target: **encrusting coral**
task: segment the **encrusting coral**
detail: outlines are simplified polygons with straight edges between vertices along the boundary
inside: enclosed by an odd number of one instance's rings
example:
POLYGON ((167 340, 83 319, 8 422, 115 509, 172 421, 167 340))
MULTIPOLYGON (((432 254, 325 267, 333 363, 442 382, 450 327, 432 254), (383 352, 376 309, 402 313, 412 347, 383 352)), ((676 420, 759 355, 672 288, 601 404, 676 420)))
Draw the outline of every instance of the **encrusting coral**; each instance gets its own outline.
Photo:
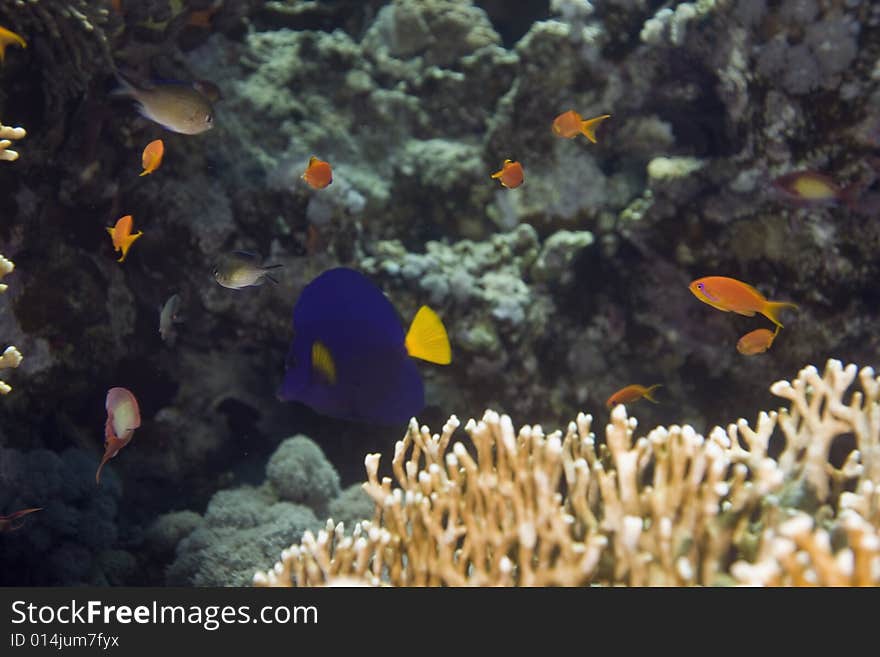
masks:
POLYGON ((18 159, 19 155, 17 151, 8 149, 12 144, 12 140, 18 140, 23 138, 27 135, 25 129, 20 127, 14 127, 4 126, 0 121, 0 161, 14 161, 18 159))
MULTIPOLYGON (((0 369, 9 368, 17 368, 21 362, 22 358, 21 354, 15 346, 8 346, 0 357, 0 369)), ((15 266, 13 262, 0 254, 0 279, 13 271, 15 266)), ((0 379, 0 395, 8 394, 12 389, 10 386, 0 379)), ((0 283, 0 293, 5 292, 8 286, 5 284, 0 283)), ((3 151, 3 142, 0 140, 0 159, 2 159, 3 151)), ((2 127, 0 127, 0 134, 2 134, 2 127)))
POLYGON ((286 549, 272 571, 256 573, 254 583, 261 586, 318 585, 620 585, 880 585, 880 380, 871 369, 829 360, 823 376, 812 366, 804 368, 793 382, 777 382, 771 392, 791 402, 789 409, 761 413, 754 429, 744 420, 702 436, 689 426, 658 427, 634 441, 635 422, 621 405, 613 409, 604 444, 597 443, 589 415, 582 414, 562 432, 545 435, 539 426, 525 426, 517 434, 509 417, 487 411, 482 420, 466 424, 473 446, 450 441, 460 422, 453 416, 438 436, 412 422, 406 437, 396 445, 392 468, 398 487, 378 475, 379 455, 367 455, 365 489, 375 502, 374 521, 357 524, 350 536, 330 519, 317 536, 307 531, 301 543, 286 549), (857 374, 862 388, 845 398, 857 374))

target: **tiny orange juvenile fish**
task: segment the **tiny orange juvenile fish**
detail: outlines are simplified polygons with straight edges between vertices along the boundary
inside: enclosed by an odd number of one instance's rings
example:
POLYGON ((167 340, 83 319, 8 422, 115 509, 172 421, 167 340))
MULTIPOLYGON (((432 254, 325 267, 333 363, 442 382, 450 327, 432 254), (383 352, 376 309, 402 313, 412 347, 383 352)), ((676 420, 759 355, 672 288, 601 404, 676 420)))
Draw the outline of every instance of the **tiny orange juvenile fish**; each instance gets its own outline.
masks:
POLYGON ((0 26, 0 64, 5 60, 5 48, 11 45, 16 45, 26 49, 27 46, 25 40, 19 35, 7 29, 0 26))
POLYGON ((597 143, 595 136, 595 129, 598 124, 612 116, 607 114, 584 120, 580 114, 573 110, 570 110, 561 114, 554 119, 552 126, 553 131, 555 135, 566 138, 572 138, 582 133, 587 139, 593 143, 597 143))
POLYGON ((742 336, 738 341, 736 347, 738 352, 744 355, 753 355, 767 351, 769 349, 780 329, 778 325, 776 329, 773 333, 769 329, 763 328, 754 330, 742 336))
POLYGON ((164 153, 164 143, 161 139, 157 139, 148 144, 143 151, 142 156, 142 163, 144 170, 139 176, 145 176, 155 171, 160 165, 162 161, 164 153))
POLYGON ((17 511, 7 516, 0 516, 0 532, 11 532, 20 529, 24 523, 23 521, 15 525, 15 521, 26 515, 42 510, 40 506, 39 508, 29 508, 17 511))
POLYGON ((512 189, 521 185, 524 181, 524 173, 521 164, 517 161, 513 161, 509 159, 505 159, 501 170, 491 174, 491 179, 499 179, 502 185, 507 188, 512 189))
POLYGON ((637 384, 633 384, 622 388, 610 396, 606 402, 606 405, 609 409, 619 404, 634 402, 642 398, 644 398, 655 403, 659 403, 653 396, 655 390, 661 386, 661 384, 655 384, 647 387, 637 384))
POLYGON ((332 183, 332 169, 329 163, 321 160, 314 156, 312 156, 305 171, 302 175, 302 179, 311 187, 315 189, 323 189, 332 183))
POLYGON ((116 222, 115 227, 108 227, 106 229, 111 236, 113 245, 115 251, 121 251, 122 255, 117 262, 123 262, 132 243, 144 233, 140 230, 135 234, 131 233, 133 225, 133 219, 132 215, 127 215, 122 217, 116 222))
POLYGON ((700 300, 724 312, 733 312, 746 316, 753 316, 757 312, 764 315, 780 328, 783 326, 777 317, 783 308, 798 309, 797 305, 790 302, 779 302, 767 300, 756 288, 732 278, 717 276, 711 276, 695 280, 689 286, 690 291, 700 300))
POLYGON ((105 402, 105 408, 107 412, 107 419, 105 425, 105 452, 96 472, 96 484, 100 484, 100 473, 106 462, 117 454, 132 439, 134 430, 140 426, 141 422, 138 403, 135 397, 129 390, 119 387, 114 387, 108 390, 105 402))

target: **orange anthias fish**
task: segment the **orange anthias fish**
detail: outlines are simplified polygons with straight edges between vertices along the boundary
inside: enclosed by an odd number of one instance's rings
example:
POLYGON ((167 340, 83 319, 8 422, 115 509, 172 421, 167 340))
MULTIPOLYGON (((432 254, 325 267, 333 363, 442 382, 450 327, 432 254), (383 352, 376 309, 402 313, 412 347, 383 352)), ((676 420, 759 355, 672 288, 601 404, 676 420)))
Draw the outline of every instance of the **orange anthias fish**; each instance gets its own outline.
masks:
POLYGON ((10 532, 18 530, 24 525, 24 521, 20 522, 16 524, 15 521, 26 515, 42 510, 42 507, 36 508, 29 508, 17 511, 7 516, 0 516, 0 533, 5 532, 10 532))
POLYGON ((554 119, 552 126, 553 131, 555 135, 566 138, 572 138, 582 133, 587 139, 593 143, 597 142, 595 135, 595 129, 598 124, 612 116, 607 114, 584 120, 580 114, 573 110, 570 110, 561 114, 554 119))
POLYGON ((142 163, 144 170, 139 176, 144 176, 152 173, 160 166, 164 153, 164 143, 160 138, 149 143, 145 148, 142 154, 142 163))
POLYGON ((517 161, 513 161, 509 159, 505 159, 501 170, 491 174, 491 179, 499 179, 502 185, 507 188, 512 189, 521 185, 524 181, 524 172, 521 164, 517 161))
POLYGON ((138 403, 135 397, 129 390, 119 387, 115 387, 108 390, 105 402, 107 417, 105 425, 105 452, 96 473, 96 484, 100 484, 100 474, 103 467, 108 460, 116 455, 132 438, 134 430, 140 426, 141 421, 138 403))
POLYGON ((637 384, 633 384, 622 388, 610 396, 606 402, 606 405, 609 409, 619 404, 624 404, 637 401, 642 398, 644 398, 655 403, 659 403, 653 396, 655 390, 661 386, 661 384, 655 384, 647 387, 637 384))
POLYGON ((115 251, 121 251, 122 255, 117 262, 123 262, 132 243, 142 235, 142 230, 132 235, 133 219, 132 215, 127 215, 122 217, 116 222, 115 227, 107 227, 107 231, 111 236, 115 251))
POLYGON ((747 316, 753 316, 757 312, 764 315, 780 328, 783 326, 777 317, 783 308, 798 309, 797 305, 790 302, 779 302, 767 300, 758 290, 747 284, 732 278, 717 276, 711 276, 695 280, 689 286, 690 291, 700 300, 724 312, 733 312, 747 316))
POLYGON ((5 60, 5 50, 7 46, 14 45, 20 46, 22 49, 27 47, 25 40, 19 35, 7 29, 0 26, 0 64, 5 60))
POLYGON ((767 351, 772 344, 780 329, 778 325, 773 333, 769 329, 763 328, 754 330, 742 336, 738 341, 736 347, 738 352, 744 355, 753 355, 767 351))
POLYGON ((329 163, 321 160, 314 156, 312 156, 305 171, 301 177, 311 187, 315 189, 323 189, 332 183, 332 169, 329 163))

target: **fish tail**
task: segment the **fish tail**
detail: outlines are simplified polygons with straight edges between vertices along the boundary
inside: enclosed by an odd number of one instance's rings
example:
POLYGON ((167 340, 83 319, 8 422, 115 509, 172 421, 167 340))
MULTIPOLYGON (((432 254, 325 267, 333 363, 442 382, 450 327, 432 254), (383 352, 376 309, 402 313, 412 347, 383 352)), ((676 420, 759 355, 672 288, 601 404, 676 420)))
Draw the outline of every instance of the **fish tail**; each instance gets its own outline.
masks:
POLYGON ((138 92, 137 87, 122 74, 116 70, 115 75, 117 86, 109 92, 111 96, 120 97, 136 97, 138 92))
POLYGON ((582 121, 581 124, 581 132, 593 143, 597 143, 595 135, 595 129, 598 124, 608 118, 610 118, 610 115, 606 114, 582 121))
POLYGON ((654 393, 658 388, 662 387, 662 384, 655 384, 648 387, 643 394, 644 398, 654 403, 660 403, 653 397, 654 393))
POLYGON ((277 279, 267 273, 264 273, 264 278, 276 285, 280 284, 279 283, 277 279))
POLYGON ((761 311, 764 315, 780 328, 784 327, 779 320, 779 315, 782 309, 789 308, 793 310, 799 309, 798 305, 791 302, 783 302, 767 301, 761 311))
POLYGON ((449 364, 451 360, 451 349, 447 332, 439 316, 427 306, 422 305, 416 314, 407 333, 405 340, 406 350, 410 356, 438 364, 449 364))

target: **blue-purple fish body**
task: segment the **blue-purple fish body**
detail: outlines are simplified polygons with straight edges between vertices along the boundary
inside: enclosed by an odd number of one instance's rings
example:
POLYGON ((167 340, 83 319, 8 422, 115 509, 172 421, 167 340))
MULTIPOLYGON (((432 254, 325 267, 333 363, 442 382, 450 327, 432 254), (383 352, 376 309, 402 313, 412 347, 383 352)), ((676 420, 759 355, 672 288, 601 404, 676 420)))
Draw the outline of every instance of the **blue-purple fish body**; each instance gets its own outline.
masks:
POLYGON ((423 409, 425 403, 423 382, 413 357, 444 364, 450 362, 451 356, 445 330, 436 315, 426 307, 419 311, 409 332, 405 334, 395 309, 379 288, 359 272, 345 268, 336 268, 321 274, 304 288, 293 310, 294 337, 288 354, 285 376, 277 396, 283 400, 303 402, 321 414, 337 418, 384 424, 404 423, 423 409))

